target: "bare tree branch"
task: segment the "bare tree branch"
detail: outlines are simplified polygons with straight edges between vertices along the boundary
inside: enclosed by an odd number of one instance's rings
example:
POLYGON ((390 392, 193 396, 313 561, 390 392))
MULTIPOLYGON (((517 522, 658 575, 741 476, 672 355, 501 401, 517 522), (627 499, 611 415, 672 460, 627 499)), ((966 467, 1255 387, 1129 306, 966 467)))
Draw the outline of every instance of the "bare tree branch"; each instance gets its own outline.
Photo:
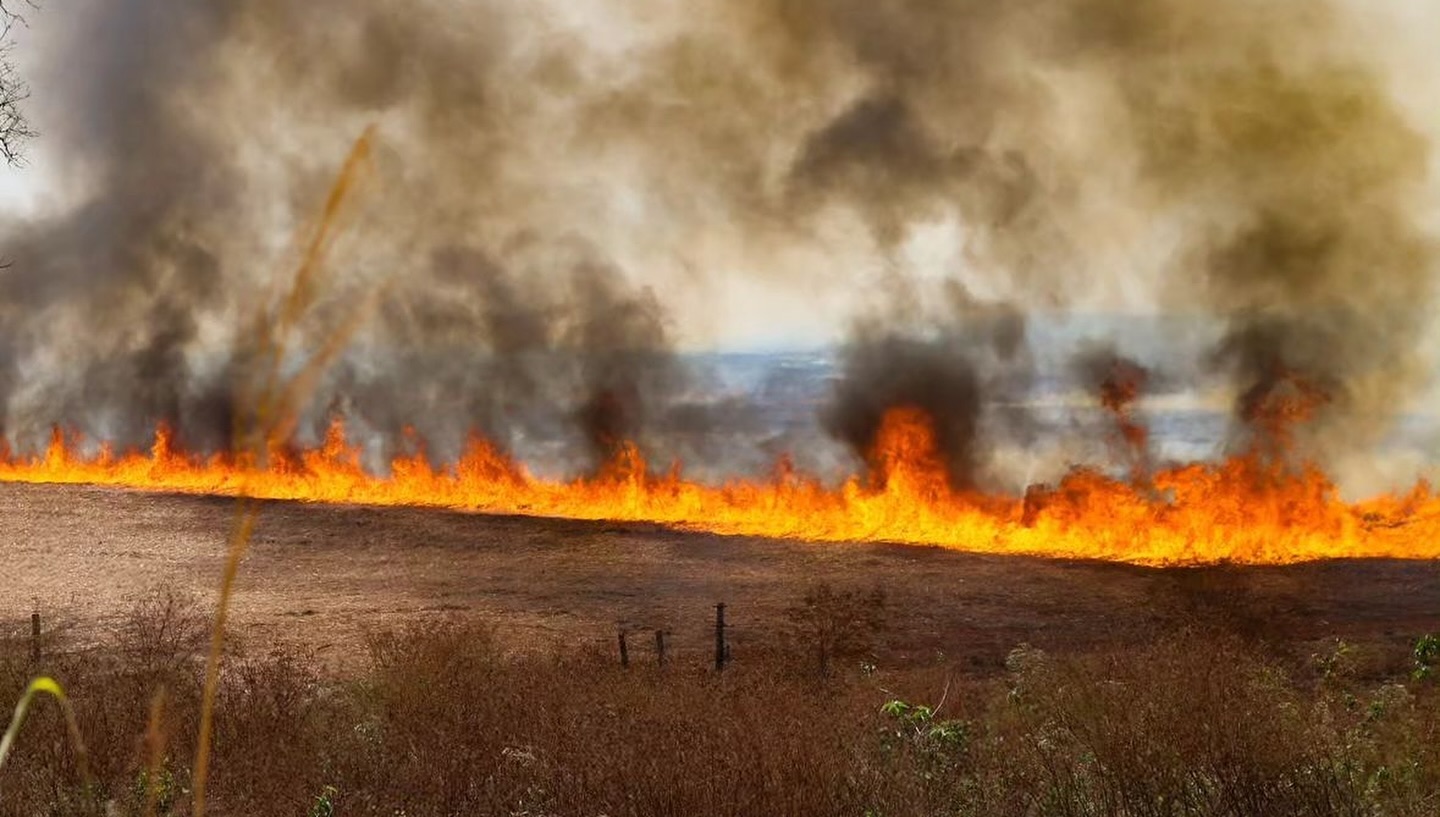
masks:
MULTIPOLYGON (((30 92, 11 60, 12 43, 11 34, 16 25, 25 25, 26 21, 14 0, 0 0, 0 156, 11 166, 23 164, 23 145, 36 134, 25 115, 23 104, 29 97, 30 92)), ((23 0, 25 6, 36 8, 34 0, 23 0)))

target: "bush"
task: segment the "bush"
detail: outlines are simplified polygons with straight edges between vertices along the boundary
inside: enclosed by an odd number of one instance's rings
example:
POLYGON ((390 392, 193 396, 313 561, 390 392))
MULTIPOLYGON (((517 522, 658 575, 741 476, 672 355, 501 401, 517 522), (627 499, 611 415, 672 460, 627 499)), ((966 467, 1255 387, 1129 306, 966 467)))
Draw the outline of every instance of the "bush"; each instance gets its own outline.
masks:
MULTIPOLYGON (((622 668, 591 654, 508 654, 484 626, 458 619, 377 632, 368 642, 368 668, 344 678, 321 678, 303 653, 284 651, 231 659, 221 679, 211 804, 215 814, 446 815, 450 814, 643 815, 664 814, 911 815, 1429 815, 1440 783, 1440 690, 1405 673, 1381 682, 1359 680, 1347 667, 1349 646, 1287 669, 1242 636, 1180 634, 1147 646, 1067 655, 1017 648, 999 677, 965 677, 949 666, 838 674, 823 680, 785 660, 749 659, 717 674, 700 664, 622 668)), ((97 785, 83 789, 57 711, 39 705, 0 778, 0 814, 141 814, 150 795, 164 815, 188 804, 201 671, 191 602, 159 592, 143 597, 101 644, 57 650, 49 667, 65 683, 77 710, 97 785), (148 715, 163 689, 158 718, 148 715)), ((798 620, 825 628, 863 608, 863 598, 816 592, 798 620)), ((16 693, 30 672, 28 656, 7 641, 0 655, 0 681, 16 693)))

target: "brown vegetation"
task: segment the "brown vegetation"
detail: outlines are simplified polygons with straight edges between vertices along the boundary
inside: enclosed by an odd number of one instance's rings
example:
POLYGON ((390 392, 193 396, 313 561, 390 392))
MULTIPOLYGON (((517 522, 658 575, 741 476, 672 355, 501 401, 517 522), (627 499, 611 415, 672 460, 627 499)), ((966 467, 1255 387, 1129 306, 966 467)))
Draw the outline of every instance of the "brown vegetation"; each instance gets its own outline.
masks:
MULTIPOLYGON (((225 667, 217 719, 210 804, 217 814, 853 815, 1227 815, 1434 814, 1440 785, 1440 698, 1427 680, 1412 680, 1405 657, 1339 644, 1317 656, 1294 655, 1216 631, 1177 629, 1150 643, 1061 656, 1019 646, 1001 672, 970 673, 947 662, 876 669, 837 650, 828 677, 819 676, 803 641, 789 653, 743 654, 722 674, 689 659, 661 669, 637 660, 627 672, 609 653, 511 653, 473 618, 376 630, 367 641, 365 666, 341 677, 321 677, 303 652, 240 648, 225 667)), ((0 780, 0 814, 143 814, 148 789, 160 814, 185 813, 199 706, 205 617, 192 599, 168 590, 141 596, 99 644, 49 643, 43 667, 64 683, 76 705, 95 783, 84 789, 55 706, 39 704, 0 780), (160 689, 163 714, 147 739, 147 721, 160 689)), ((826 613, 825 622, 872 620, 874 597, 816 587, 795 610, 852 605, 826 613)), ((11 638, 0 656, 0 693, 12 700, 34 672, 23 638, 11 638)))

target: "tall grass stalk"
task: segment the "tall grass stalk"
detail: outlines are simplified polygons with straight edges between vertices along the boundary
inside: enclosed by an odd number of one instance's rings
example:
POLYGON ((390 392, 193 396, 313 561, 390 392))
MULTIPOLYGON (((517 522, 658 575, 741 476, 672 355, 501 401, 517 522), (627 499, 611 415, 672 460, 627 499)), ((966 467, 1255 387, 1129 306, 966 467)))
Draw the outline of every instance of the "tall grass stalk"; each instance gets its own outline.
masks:
MULTIPOLYGON (((337 239, 342 215, 368 164, 374 137, 374 126, 367 128, 353 146, 329 194, 317 226, 306 245, 288 289, 273 317, 262 308, 255 325, 260 377, 251 415, 238 414, 234 430, 236 461, 247 476, 240 486, 236 512, 229 537, 208 653, 193 773, 193 816, 204 817, 214 728, 214 715, 230 605, 239 571, 252 538, 261 506, 249 490, 248 475, 265 466, 268 451, 293 431, 299 412, 323 372, 373 312, 384 288, 377 288, 364 302, 326 335, 318 347, 293 376, 283 376, 290 341, 323 290, 326 261, 337 239)), ((49 676, 33 678, 18 703, 10 724, 0 742, 0 769, 4 766, 35 697, 45 694, 55 699, 63 711, 76 760, 88 791, 91 781, 84 744, 73 708, 61 685, 49 676)), ((156 783, 165 751, 160 725, 166 700, 162 689, 153 699, 146 737, 150 749, 144 811, 147 816, 155 813, 158 792, 156 783)))
POLYGON ((143 817, 155 817, 161 789, 161 771, 164 760, 165 748, 165 739, 162 723, 167 696, 163 685, 152 698, 145 739, 149 754, 147 759, 145 784, 143 817))
MULTIPOLYGON (((318 351, 307 360, 298 373, 288 378, 283 375, 290 339, 323 288, 325 263, 336 239, 339 220, 368 162, 375 130, 371 126, 356 141, 331 190, 315 232, 307 244, 288 291, 271 323, 262 316, 257 325, 262 377, 253 412, 253 428, 236 428, 238 444, 245 467, 264 467, 270 446, 288 437, 303 402, 309 395, 318 377, 363 323, 374 303, 374 297, 326 336, 318 351)), ((236 580, 253 535, 261 505, 251 494, 246 480, 242 482, 223 569, 207 658, 199 729, 193 772, 193 816, 204 817, 214 724, 214 714, 229 611, 236 580)))

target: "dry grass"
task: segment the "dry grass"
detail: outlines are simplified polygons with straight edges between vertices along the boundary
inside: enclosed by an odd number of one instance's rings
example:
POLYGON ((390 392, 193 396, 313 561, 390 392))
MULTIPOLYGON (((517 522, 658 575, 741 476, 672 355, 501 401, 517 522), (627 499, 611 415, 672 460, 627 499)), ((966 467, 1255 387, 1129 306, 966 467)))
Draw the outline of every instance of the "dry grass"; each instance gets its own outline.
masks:
MULTIPOLYGON (((721 676, 698 664, 620 669, 612 655, 508 655, 482 625, 456 620, 376 633, 369 641, 367 670, 346 678, 317 678, 306 655, 291 652, 235 654, 227 660, 218 691, 209 805, 212 814, 338 814, 719 815, 731 814, 1224 815, 1435 814, 1440 786, 1440 697, 1428 682, 1358 678, 1353 650, 1282 666, 1244 638, 1176 632, 1149 646, 1061 657, 1018 648, 1004 674, 970 678, 947 666, 860 672, 858 662, 838 663, 822 678, 809 654, 743 656, 721 676), (938 712, 884 705, 896 699, 940 708, 938 712)), ((144 594, 100 643, 51 653, 43 668, 62 681, 75 704, 96 785, 84 790, 55 707, 38 706, 0 780, 0 814, 143 814, 148 789, 160 814, 187 814, 204 675, 206 616, 194 601, 167 591, 144 594), (158 690, 164 689, 163 715, 147 723, 158 690)), ((35 671, 21 639, 10 639, 0 655, 0 694, 15 696, 35 671)))

